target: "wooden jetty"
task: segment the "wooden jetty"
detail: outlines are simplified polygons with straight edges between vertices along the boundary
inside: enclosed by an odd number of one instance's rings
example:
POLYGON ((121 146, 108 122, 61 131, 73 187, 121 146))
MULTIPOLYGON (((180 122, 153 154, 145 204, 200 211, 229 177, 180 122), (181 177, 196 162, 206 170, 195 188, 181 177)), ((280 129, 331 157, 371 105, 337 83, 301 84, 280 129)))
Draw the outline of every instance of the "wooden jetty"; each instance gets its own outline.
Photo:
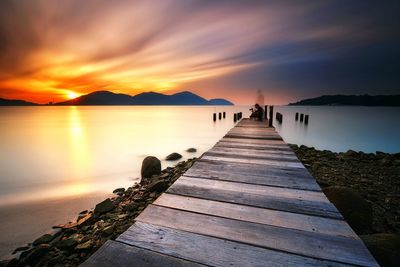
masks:
POLYGON ((243 119, 232 129, 211 149, 202 156, 195 164, 152 204, 147 207, 136 219, 135 223, 114 241, 108 241, 81 266, 329 266, 379 266, 359 238, 345 221, 333 204, 329 202, 314 179, 275 130, 266 123, 243 119))

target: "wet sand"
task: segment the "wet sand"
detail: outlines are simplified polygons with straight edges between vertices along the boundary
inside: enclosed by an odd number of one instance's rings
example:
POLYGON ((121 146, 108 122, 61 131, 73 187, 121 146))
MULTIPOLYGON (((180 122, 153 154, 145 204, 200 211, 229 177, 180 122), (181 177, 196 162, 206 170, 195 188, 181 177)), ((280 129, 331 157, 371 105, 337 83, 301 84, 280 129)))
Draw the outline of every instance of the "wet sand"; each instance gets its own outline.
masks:
POLYGON ((75 220, 80 211, 93 208, 99 202, 112 195, 105 193, 94 193, 83 196, 58 199, 45 200, 36 202, 5 206, 0 206, 0 259, 5 259, 10 258, 13 250, 18 247, 24 246, 44 234, 54 232, 51 226, 75 220))

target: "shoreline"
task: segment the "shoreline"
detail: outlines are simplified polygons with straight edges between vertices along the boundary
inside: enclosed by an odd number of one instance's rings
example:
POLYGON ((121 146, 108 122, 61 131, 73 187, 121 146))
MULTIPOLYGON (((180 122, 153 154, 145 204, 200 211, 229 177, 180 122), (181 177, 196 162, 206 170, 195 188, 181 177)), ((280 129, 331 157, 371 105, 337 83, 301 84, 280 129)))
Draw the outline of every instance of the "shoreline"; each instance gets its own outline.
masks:
POLYGON ((329 200, 338 208, 345 220, 359 236, 374 257, 381 266, 397 266, 400 261, 400 153, 390 154, 381 152, 369 153, 357 152, 350 150, 346 152, 336 153, 326 150, 322 151, 304 146, 291 145, 297 156, 316 180, 329 200))
POLYGON ((80 212, 76 221, 66 223, 53 226, 54 234, 44 234, 25 246, 21 247, 15 249, 15 258, 0 261, 0 266, 23 266, 27 265, 34 266, 50 265, 77 266, 83 262, 109 239, 114 239, 124 232, 134 223, 134 219, 150 204, 185 172, 191 167, 197 158, 193 158, 178 163, 173 167, 168 167, 161 171, 161 175, 155 175, 150 179, 146 179, 126 189, 122 188, 118 188, 113 191, 115 196, 108 198, 97 204, 94 209, 80 212))
POLYGON ((350 150, 346 152, 333 152, 326 150, 317 150, 312 147, 290 145, 300 160, 316 180, 323 190, 329 187, 334 186, 346 187, 351 189, 358 193, 363 199, 371 205, 373 216, 372 224, 371 228, 356 234, 371 234, 384 232, 389 233, 400 234, 400 153, 390 154, 377 151, 376 153, 367 153, 350 150))

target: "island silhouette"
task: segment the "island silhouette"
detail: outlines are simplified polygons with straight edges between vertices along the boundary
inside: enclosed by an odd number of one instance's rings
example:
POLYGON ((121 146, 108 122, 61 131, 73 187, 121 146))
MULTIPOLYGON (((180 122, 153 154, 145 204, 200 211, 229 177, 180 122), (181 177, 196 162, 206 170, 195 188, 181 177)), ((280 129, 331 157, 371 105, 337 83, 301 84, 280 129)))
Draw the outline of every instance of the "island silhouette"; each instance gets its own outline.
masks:
MULTIPOLYGON (((66 101, 54 103, 51 105, 234 105, 234 103, 222 98, 212 99, 208 100, 188 91, 185 91, 169 95, 153 92, 145 92, 132 96, 125 94, 119 94, 108 91, 97 91, 66 101)), ((25 106, 40 105, 35 103, 29 102, 22 100, 12 100, 0 98, 0 106, 25 106)))

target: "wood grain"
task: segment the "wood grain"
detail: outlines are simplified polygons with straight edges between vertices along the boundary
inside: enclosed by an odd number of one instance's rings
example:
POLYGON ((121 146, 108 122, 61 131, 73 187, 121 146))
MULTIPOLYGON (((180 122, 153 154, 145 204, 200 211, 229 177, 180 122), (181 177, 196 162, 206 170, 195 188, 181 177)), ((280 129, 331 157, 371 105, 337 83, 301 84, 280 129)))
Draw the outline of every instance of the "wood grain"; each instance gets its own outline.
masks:
POLYGON ((201 263, 210 266, 214 266, 227 267, 225 266, 240 267, 244 266, 261 267, 270 266, 275 267, 298 266, 343 266, 335 262, 325 261, 268 249, 227 240, 183 231, 171 228, 141 222, 137 222, 116 240, 148 249, 179 258, 201 263))
POLYGON ((109 240, 87 260, 79 266, 86 267, 92 266, 95 267, 136 266, 167 266, 171 267, 196 266, 206 266, 201 264, 196 263, 174 257, 151 251, 147 249, 132 246, 119 242, 109 240))
POLYGON ((179 230, 245 243, 271 249, 293 253, 298 255, 351 264, 368 265, 372 265, 374 260, 360 239, 356 239, 308 232, 254 223, 204 215, 152 205, 151 205, 137 217, 137 221, 173 228, 179 230))
POLYGON ((288 228, 317 233, 355 238, 357 237, 353 230, 349 227, 345 221, 293 213, 254 207, 202 199, 165 193, 156 200, 153 204, 156 205, 193 212, 198 213, 239 220, 288 228))

